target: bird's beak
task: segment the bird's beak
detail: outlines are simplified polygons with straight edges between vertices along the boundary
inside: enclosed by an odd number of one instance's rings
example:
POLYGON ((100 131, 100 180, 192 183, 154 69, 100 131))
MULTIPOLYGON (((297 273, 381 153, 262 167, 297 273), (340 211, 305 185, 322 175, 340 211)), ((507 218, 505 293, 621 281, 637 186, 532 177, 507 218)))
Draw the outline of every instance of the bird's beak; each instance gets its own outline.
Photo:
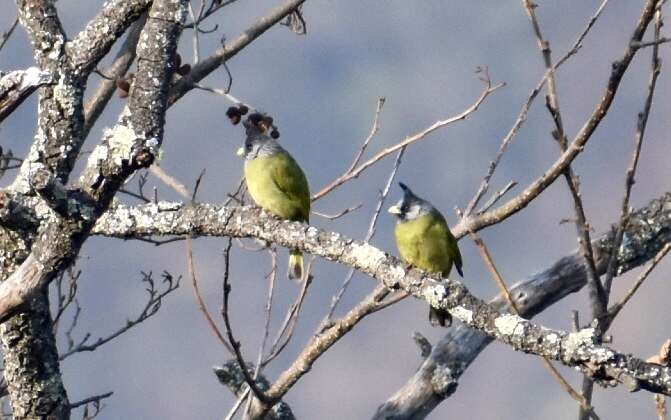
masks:
POLYGON ((395 215, 401 214, 401 212, 400 208, 396 205, 395 205, 393 206, 392 206, 388 209, 388 213, 393 214, 397 214, 395 215))
POLYGON ((236 155, 241 157, 244 156, 245 152, 243 147, 240 147, 238 150, 237 148, 236 155))

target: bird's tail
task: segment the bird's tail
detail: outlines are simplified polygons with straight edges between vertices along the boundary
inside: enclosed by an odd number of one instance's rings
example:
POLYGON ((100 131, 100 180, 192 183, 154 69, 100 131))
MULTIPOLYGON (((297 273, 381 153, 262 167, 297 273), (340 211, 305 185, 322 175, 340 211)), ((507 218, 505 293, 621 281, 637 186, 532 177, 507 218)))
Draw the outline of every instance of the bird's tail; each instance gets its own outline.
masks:
POLYGON ((302 279, 303 275, 304 266, 303 261, 303 255, 301 251, 297 250, 291 250, 289 259, 288 268, 288 278, 299 281, 302 279))
POLYGON ((448 327, 451 325, 452 321, 451 315, 447 311, 434 309, 433 307, 430 307, 429 318, 430 324, 435 327, 440 326, 444 327, 448 327))

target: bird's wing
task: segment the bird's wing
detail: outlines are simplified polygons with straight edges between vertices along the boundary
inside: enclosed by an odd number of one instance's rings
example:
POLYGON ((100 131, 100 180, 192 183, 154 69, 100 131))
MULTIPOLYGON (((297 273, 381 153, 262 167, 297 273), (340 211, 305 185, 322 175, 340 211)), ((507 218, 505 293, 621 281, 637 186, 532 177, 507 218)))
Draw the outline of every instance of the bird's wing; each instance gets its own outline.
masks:
POLYGON ((287 152, 279 152, 271 162, 271 178, 279 190, 283 192, 291 201, 295 202, 300 209, 302 220, 309 221, 310 205, 310 196, 308 183, 304 173, 300 167, 292 157, 287 152))
POLYGON ((451 254, 452 252, 453 263, 457 271, 462 278, 463 274, 462 266, 463 266, 461 254, 456 240, 452 234, 450 233, 448 241, 453 245, 449 247, 451 254))
POLYGON ((453 264, 460 276, 463 277, 462 264, 462 258, 456 239, 451 232, 447 223, 443 216, 439 215, 437 222, 439 229, 443 236, 445 242, 444 243, 446 247, 447 251, 451 258, 453 264))

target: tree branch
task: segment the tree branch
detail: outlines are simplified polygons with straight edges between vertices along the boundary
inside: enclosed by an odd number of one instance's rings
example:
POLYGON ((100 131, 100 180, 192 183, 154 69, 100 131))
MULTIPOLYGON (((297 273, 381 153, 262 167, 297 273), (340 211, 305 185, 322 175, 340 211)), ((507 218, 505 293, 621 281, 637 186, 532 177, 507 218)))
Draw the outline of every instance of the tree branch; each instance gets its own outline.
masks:
POLYGON ((466 325, 483 332, 487 335, 518 350, 559 361, 568 366, 576 366, 595 379, 625 383, 629 386, 671 395, 671 369, 649 364, 596 343, 593 328, 572 333, 540 327, 518 316, 500 313, 493 307, 473 296, 462 283, 449 279, 436 279, 416 269, 409 269, 399 260, 370 245, 300 223, 280 220, 267 214, 261 209, 249 207, 223 207, 205 204, 184 207, 177 203, 154 203, 135 207, 118 206, 102 218, 95 231, 118 237, 170 234, 212 235, 238 237, 253 237, 293 249, 298 249, 354 268, 376 279, 392 290, 402 289, 438 309, 447 310, 466 325))
POLYGON ((101 10, 75 38, 66 44, 66 50, 72 67, 85 77, 94 69, 97 64, 109 51, 114 43, 125 31, 149 6, 152 2, 148 0, 113 0, 105 3, 101 10))
POLYGON ((147 41, 140 44, 138 51, 138 71, 135 86, 132 92, 129 105, 120 118, 119 124, 112 129, 106 131, 102 142, 93 152, 79 183, 81 193, 89 196, 88 217, 83 217, 76 223, 66 220, 56 220, 46 226, 33 245, 30 257, 6 280, 0 286, 0 320, 4 321, 22 305, 55 277, 59 271, 68 266, 73 260, 87 236, 97 217, 105 210, 124 181, 137 169, 149 166, 154 160, 162 141, 168 89, 173 70, 171 64, 185 11, 186 0, 177 3, 164 0, 154 2, 142 35, 147 41))
POLYGON ((256 21, 240 35, 217 50, 210 56, 200 61, 197 65, 193 66, 188 76, 177 81, 171 90, 169 104, 172 104, 196 86, 193 84, 199 82, 240 51, 255 40, 269 29, 295 10, 299 6, 303 4, 306 0, 287 0, 286 2, 274 8, 267 14, 256 21))
MULTIPOLYGON (((559 176, 583 150, 592 135, 607 113, 615 97, 621 80, 638 49, 628 44, 622 57, 613 63, 611 73, 604 94, 588 119, 568 147, 545 173, 515 197, 499 207, 480 215, 471 215, 464 218, 452 230, 456 237, 460 238, 470 231, 477 231, 484 227, 495 224, 516 213, 524 208, 559 176)), ((657 0, 647 0, 630 41, 635 42, 641 40, 654 14, 657 0)))
POLYGON ((51 82, 51 77, 48 72, 42 71, 35 67, 31 67, 25 70, 20 70, 11 72, 5 75, 0 74, 0 123, 8 116, 28 97, 39 87, 51 82))
POLYGON ((86 138, 93 126, 113 95, 116 89, 116 79, 120 78, 126 74, 136 56, 136 48, 139 37, 146 20, 145 18, 140 18, 131 25, 126 39, 116 56, 114 61, 109 67, 105 69, 104 74, 110 77, 113 80, 102 79, 95 91, 84 105, 84 126, 82 130, 82 138, 86 138))

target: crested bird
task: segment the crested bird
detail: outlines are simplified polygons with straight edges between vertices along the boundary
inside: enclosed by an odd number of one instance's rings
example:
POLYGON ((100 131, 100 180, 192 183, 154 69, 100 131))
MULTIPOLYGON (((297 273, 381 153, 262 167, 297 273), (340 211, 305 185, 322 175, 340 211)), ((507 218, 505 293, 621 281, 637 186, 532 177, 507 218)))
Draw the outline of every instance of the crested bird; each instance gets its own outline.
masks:
MULTIPOLYGON (((401 258, 404 262, 429 273, 434 273, 447 277, 454 265, 459 275, 463 277, 461 255, 455 238, 451 232, 444 217, 432 204, 416 195, 404 183, 399 183, 403 193, 403 198, 395 205, 389 208, 388 212, 396 216, 395 239, 401 258)), ((447 311, 440 311, 430 307, 429 320, 432 325, 450 326, 451 322, 451 317, 447 311)))
MULTIPOLYGON (((244 146, 237 150, 237 154, 245 158, 244 169, 245 180, 249 192, 253 200, 258 206, 280 218, 295 221, 308 222, 311 202, 308 183, 304 172, 294 159, 278 142, 274 137, 268 135, 272 122, 268 123, 268 118, 258 113, 253 113, 243 122, 246 132, 244 146)), ((300 280, 303 276, 303 258, 301 250, 293 249, 290 253, 288 268, 288 274, 289 278, 300 280)), ((273 130, 271 134, 277 131, 273 130)))

